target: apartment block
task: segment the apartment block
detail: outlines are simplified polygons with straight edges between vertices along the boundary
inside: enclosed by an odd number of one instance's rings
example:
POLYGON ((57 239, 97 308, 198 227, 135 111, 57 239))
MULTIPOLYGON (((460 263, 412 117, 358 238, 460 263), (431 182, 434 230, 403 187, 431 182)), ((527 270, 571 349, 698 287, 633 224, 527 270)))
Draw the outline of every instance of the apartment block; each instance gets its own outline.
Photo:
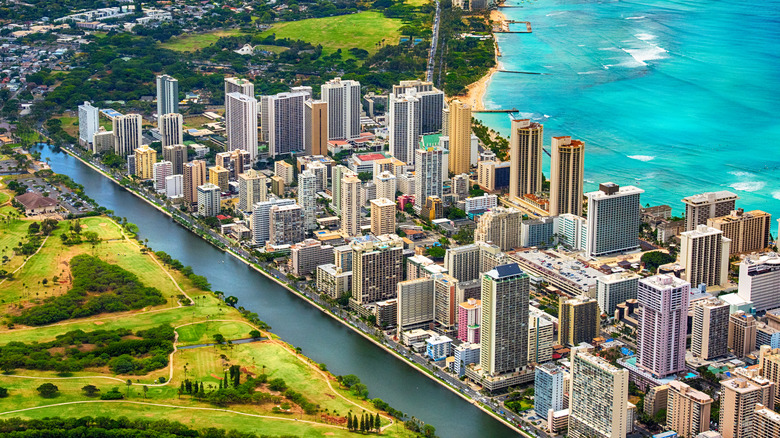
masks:
POLYGON ((742 311, 738 311, 730 315, 729 319, 727 343, 728 347, 737 357, 741 358, 746 356, 756 349, 757 322, 753 316, 742 311))
POLYGON ((758 210, 746 212, 742 209, 738 209, 731 212, 729 215, 708 219, 707 225, 711 227, 722 231, 724 236, 731 240, 730 255, 761 251, 768 247, 771 224, 771 215, 765 212, 758 210))
POLYGON ((558 344, 563 345, 576 346, 583 342, 592 343, 594 338, 598 336, 600 323, 600 314, 598 303, 595 299, 581 295, 574 298, 565 298, 561 297, 559 303, 559 325, 558 344))
POLYGON ((690 290, 690 283, 671 275, 660 274, 640 280, 637 298, 641 312, 638 325, 638 355, 637 366, 658 378, 663 378, 686 369, 685 360, 687 329, 687 319, 690 290))
POLYGON ((693 304, 693 315, 691 348, 691 352, 694 356, 707 360, 725 355, 728 351, 727 345, 722 340, 728 339, 730 307, 730 305, 714 297, 703 300, 700 300, 693 304))
POLYGON ((711 406, 714 401, 710 396, 700 391, 694 389, 682 382, 676 380, 669 383, 666 423, 666 428, 677 432, 679 437, 684 438, 695 438, 700 432, 709 431, 711 406))
POLYGON ((597 278, 597 300, 601 312, 609 316, 613 316, 618 304, 623 303, 630 299, 636 299, 640 276, 633 272, 627 271, 602 276, 597 278))
POLYGON ((403 280, 403 241, 395 234, 375 236, 370 235, 356 238, 350 243, 353 253, 352 261, 353 283, 353 299, 357 304, 362 305, 390 299, 396 297, 398 283, 403 280))
POLYGON ((626 434, 629 375, 628 370, 613 366, 607 361, 586 351, 580 347, 574 347, 570 355, 571 367, 570 385, 568 389, 570 414, 569 414, 568 437, 573 438, 591 438, 595 437, 616 438, 624 438, 626 434))
POLYGON ((685 205, 686 231, 694 230, 699 225, 706 225, 708 219, 727 215, 735 209, 736 200, 739 199, 736 194, 728 191, 721 191, 717 192, 709 192, 686 197, 682 201, 685 205))
POLYGON ((760 312, 780 307, 780 254, 771 252, 751 254, 744 257, 739 266, 739 278, 738 295, 745 300, 753 303, 756 311, 760 312))
POLYGON ((599 190, 587 193, 588 203, 586 254, 595 257, 639 249, 638 232, 641 221, 640 212, 640 196, 644 190, 631 186, 621 187, 613 183, 605 183, 599 185, 599 190))

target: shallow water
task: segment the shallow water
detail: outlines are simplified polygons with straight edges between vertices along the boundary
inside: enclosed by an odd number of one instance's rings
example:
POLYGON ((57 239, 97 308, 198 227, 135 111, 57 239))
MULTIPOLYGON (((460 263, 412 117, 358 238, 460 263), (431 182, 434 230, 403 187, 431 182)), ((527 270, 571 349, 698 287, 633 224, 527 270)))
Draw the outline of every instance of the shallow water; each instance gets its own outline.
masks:
MULTIPOLYGON (((780 101, 780 59, 777 55, 780 38, 780 0, 772 0, 759 4, 736 0, 716 2, 672 0, 595 2, 571 0, 542 0, 528 2, 509 0, 507 4, 523 7, 502 9, 509 19, 531 21, 534 33, 498 35, 502 69, 549 73, 545 75, 496 74, 488 87, 484 102, 488 108, 519 108, 521 116, 545 123, 545 146, 552 135, 570 135, 586 142, 586 191, 605 181, 644 188, 642 203, 669 203, 679 215, 682 211, 681 197, 705 191, 732 190, 739 194, 738 206, 747 210, 762 209, 780 217, 780 131, 777 106, 780 101)), ((478 116, 492 127, 508 135, 509 117, 505 114, 483 114, 478 116)))

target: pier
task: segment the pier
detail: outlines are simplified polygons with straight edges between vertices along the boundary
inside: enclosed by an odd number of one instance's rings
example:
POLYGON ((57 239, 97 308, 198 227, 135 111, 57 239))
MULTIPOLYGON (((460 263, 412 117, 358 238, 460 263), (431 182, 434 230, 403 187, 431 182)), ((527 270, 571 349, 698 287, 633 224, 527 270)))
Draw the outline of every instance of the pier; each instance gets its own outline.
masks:
POLYGON ((536 75, 550 75, 551 73, 534 72, 522 71, 516 71, 500 69, 499 68, 498 72, 509 73, 517 74, 536 75))
POLYGON ((514 108, 510 109, 501 109, 481 110, 478 111, 476 110, 471 111, 474 113, 518 113, 519 111, 518 109, 514 108))
POLYGON ((500 30, 495 31, 498 33, 507 33, 511 34, 528 33, 532 33, 532 27, 530 22, 526 21, 505 20, 501 22, 500 30), (509 24, 526 24, 526 30, 510 30, 509 24))

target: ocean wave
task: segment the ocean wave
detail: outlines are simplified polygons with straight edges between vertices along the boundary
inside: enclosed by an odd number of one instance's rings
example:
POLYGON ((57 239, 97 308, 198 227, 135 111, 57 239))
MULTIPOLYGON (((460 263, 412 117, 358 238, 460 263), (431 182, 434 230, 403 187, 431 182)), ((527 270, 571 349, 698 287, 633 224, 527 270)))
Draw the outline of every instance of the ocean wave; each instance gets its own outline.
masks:
POLYGON ((755 192, 760 190, 765 187, 766 183, 761 181, 752 181, 748 182, 736 182, 728 186, 732 188, 739 191, 755 192))
POLYGON ((634 155, 632 156, 628 156, 628 158, 645 162, 651 161, 655 159, 656 158, 655 156, 643 155, 634 155))
POLYGON ((775 199, 776 199, 780 200, 780 191, 776 191, 772 193, 772 197, 775 199))
POLYGON ((728 173, 731 175, 738 177, 751 177, 755 176, 755 174, 745 171, 729 171, 728 173))
POLYGON ((548 17, 560 15, 564 14, 568 11, 555 11, 557 12, 553 12, 546 15, 548 17))
POLYGON ((643 33, 638 34, 634 35, 637 39, 644 41, 648 41, 653 40, 657 38, 655 35, 643 33))
POLYGON ((587 75, 599 73, 598 69, 593 71, 579 72, 576 74, 581 75, 587 75))
POLYGON ((657 46, 652 46, 652 47, 640 49, 621 49, 630 55, 634 60, 643 65, 647 65, 647 61, 662 59, 664 58, 666 53, 668 53, 667 50, 657 46))
POLYGON ((627 17, 624 19, 629 20, 637 20, 644 19, 647 17, 645 16, 634 16, 630 17, 627 17))

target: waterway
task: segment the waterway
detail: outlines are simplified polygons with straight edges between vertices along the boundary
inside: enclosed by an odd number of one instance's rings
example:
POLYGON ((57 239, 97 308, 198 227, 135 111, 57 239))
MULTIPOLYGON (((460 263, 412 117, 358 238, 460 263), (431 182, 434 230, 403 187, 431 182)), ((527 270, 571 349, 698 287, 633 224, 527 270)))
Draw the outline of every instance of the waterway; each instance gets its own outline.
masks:
POLYGON ((316 361, 327 364, 329 370, 336 375, 355 374, 368 386, 372 398, 381 398, 394 407, 436 427, 438 435, 442 437, 501 437, 518 436, 511 429, 411 367, 395 356, 385 351, 233 257, 214 247, 177 224, 165 215, 78 160, 62 152, 56 153, 48 148, 42 148, 42 158, 50 158, 50 164, 56 173, 67 175, 85 187, 86 193, 98 203, 138 226, 140 239, 147 239, 154 250, 162 250, 194 269, 196 273, 206 276, 214 289, 237 297, 240 305, 256 313, 284 340, 301 349, 304 354, 316 361))
MULTIPOLYGON (((513 7, 502 10, 510 20, 530 20, 534 32, 530 34, 498 34, 501 69, 538 72, 546 75, 524 75, 500 72, 494 75, 486 91, 486 108, 519 108, 521 117, 545 123, 544 145, 549 145, 551 136, 570 135, 586 142, 585 168, 586 190, 606 181, 643 188, 642 203, 666 203, 682 214, 682 197, 706 191, 730 190, 742 197, 738 204, 746 210, 761 209, 780 217, 780 150, 772 140, 780 135, 780 121, 776 109, 780 96, 780 59, 777 55, 780 38, 780 0, 757 3, 745 0, 625 0, 618 1, 546 0, 506 0, 513 7)), ((506 114, 485 114, 479 117, 492 127, 508 135, 510 121, 506 114)), ((524 28, 524 24, 512 24, 512 29, 524 28)))

